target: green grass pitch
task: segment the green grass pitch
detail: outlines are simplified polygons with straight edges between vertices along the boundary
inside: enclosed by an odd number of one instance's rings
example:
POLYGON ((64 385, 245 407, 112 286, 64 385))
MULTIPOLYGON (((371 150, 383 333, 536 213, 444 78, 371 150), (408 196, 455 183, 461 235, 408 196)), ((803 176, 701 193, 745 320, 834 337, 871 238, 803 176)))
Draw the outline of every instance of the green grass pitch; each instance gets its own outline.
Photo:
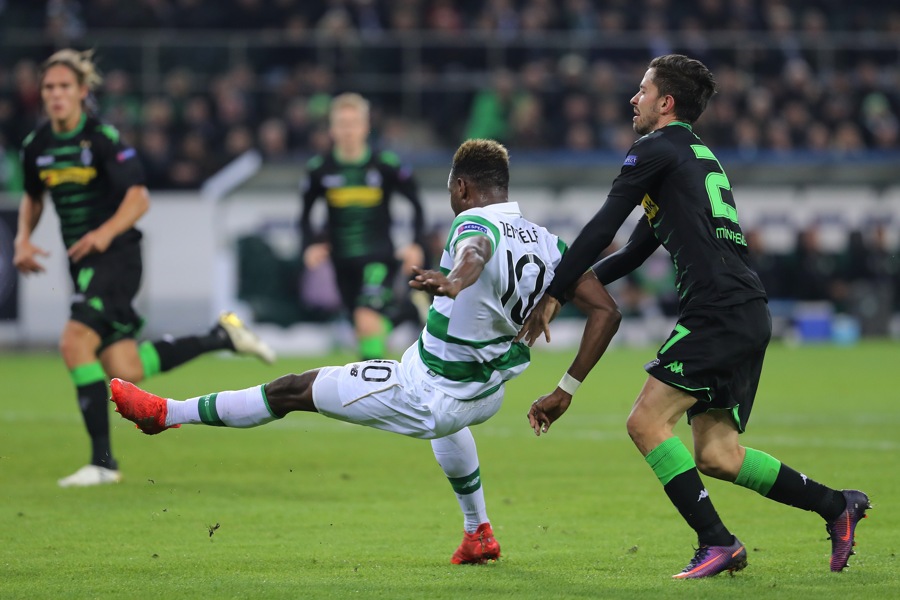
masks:
MULTIPOLYGON (((58 489, 56 480, 83 465, 89 451, 68 378, 57 352, 0 355, 0 598, 730 598, 896 598, 900 593, 897 554, 900 538, 900 345, 884 341, 849 347, 771 347, 745 444, 765 451, 815 479, 836 487, 858 487, 870 493, 875 508, 857 530, 858 552, 845 573, 828 572, 829 545, 820 517, 765 500, 746 489, 707 479, 708 488, 723 520, 748 545, 749 567, 736 575, 698 581, 670 580, 692 556, 695 539, 628 438, 623 423, 645 376, 642 365, 654 351, 613 348, 582 386, 568 414, 545 436, 536 439, 524 419, 530 401, 554 387, 573 353, 535 352, 532 367, 509 386, 503 409, 490 421, 474 428, 489 513, 504 555, 497 564, 453 567, 448 560, 461 538, 462 518, 451 490, 426 443, 301 413, 252 431, 190 426, 150 438, 112 412, 113 444, 126 479, 119 485, 88 489, 58 489)), ((245 359, 211 356, 144 383, 148 390, 178 398, 263 383, 285 372, 350 361, 348 354, 317 359, 284 359, 270 367, 245 359)), ((683 422, 676 430, 685 440, 690 431, 683 422)))

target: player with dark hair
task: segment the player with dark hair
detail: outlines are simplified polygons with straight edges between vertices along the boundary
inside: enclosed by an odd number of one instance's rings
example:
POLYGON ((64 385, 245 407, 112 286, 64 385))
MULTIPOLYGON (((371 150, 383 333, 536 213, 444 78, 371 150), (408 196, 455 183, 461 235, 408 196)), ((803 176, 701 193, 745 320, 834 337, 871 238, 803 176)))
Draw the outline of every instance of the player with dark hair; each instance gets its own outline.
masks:
MULTIPOLYGON (((523 372, 531 359, 527 345, 512 342, 528 310, 547 288, 566 245, 547 230, 523 218, 515 202, 508 202, 508 156, 505 147, 490 140, 471 140, 462 144, 455 154, 448 182, 451 207, 455 216, 440 262, 440 270, 413 269, 412 287, 435 294, 424 331, 399 362, 391 360, 371 360, 286 375, 267 384, 244 390, 213 393, 183 401, 159 398, 123 381, 112 380, 112 398, 119 412, 149 435, 186 423, 250 428, 278 419, 293 411, 318 412, 328 417, 431 441, 434 455, 451 484, 464 515, 464 539, 450 560, 453 564, 481 563, 498 558, 501 552, 487 516, 476 445, 468 427, 485 421, 499 410, 504 394, 504 383, 523 372)), ((620 316, 613 300, 590 272, 574 283, 574 303, 589 316, 582 341, 569 373, 582 379, 603 353, 618 326, 620 316)))
POLYGON ((70 275, 75 288, 69 317, 60 339, 60 350, 76 389, 77 398, 92 445, 91 463, 58 482, 61 487, 87 486, 118 482, 122 478, 110 447, 106 377, 125 377, 136 381, 173 368, 205 352, 222 349, 257 355, 266 362, 272 362, 275 354, 231 313, 225 313, 208 334, 139 344, 135 340, 144 322, 131 305, 142 278, 141 233, 133 226, 150 206, 142 168, 134 150, 121 142, 117 130, 88 114, 85 105, 90 93, 101 81, 92 61, 92 53, 65 49, 55 53, 42 65, 41 96, 49 120, 29 135, 23 143, 22 157, 26 188, 20 207, 13 265, 25 275, 45 270, 38 259, 48 253, 31 243, 31 235, 43 212, 45 192, 49 191, 60 221, 63 241, 67 249, 70 275))
POLYGON ((403 272, 409 274, 411 266, 424 264, 425 232, 424 217, 416 182, 409 167, 403 166, 395 154, 388 151, 375 151, 368 145, 369 125, 369 102, 358 94, 346 93, 333 97, 330 109, 330 132, 334 145, 331 152, 311 159, 307 165, 307 178, 302 188, 302 210, 300 220, 304 265, 313 269, 329 257, 332 262, 341 299, 354 327, 360 357, 364 360, 385 356, 387 336, 396 324, 419 315, 408 297, 396 298, 393 289, 399 266, 391 234, 390 200, 395 190, 407 198, 413 207, 413 242, 400 250, 403 272), (312 209, 319 198, 324 198, 328 206, 327 242, 318 241, 311 222, 312 209))
MULTIPOLYGON (((701 62, 679 55, 666 55, 652 60, 632 100, 634 130, 642 136, 633 144, 603 206, 581 232, 558 267, 555 278, 518 335, 531 344, 543 333, 549 340, 549 317, 556 312, 568 286, 582 275, 612 241, 615 234, 636 205, 642 205, 646 218, 640 220, 624 247, 593 265, 592 272, 606 285, 634 271, 662 244, 672 257, 680 302, 677 324, 653 361, 644 366, 649 375, 627 420, 628 433, 661 482, 668 497, 697 534, 699 546, 692 561, 674 578, 702 578, 745 567, 747 553, 742 543, 723 525, 697 472, 735 483, 773 500, 820 514, 832 539, 831 571, 845 569, 853 549, 855 528, 869 506, 868 496, 857 490, 837 491, 818 483, 767 454, 739 444, 739 435, 747 426, 772 328, 766 293, 748 261, 747 247, 728 179, 716 157, 691 128, 715 92, 715 78, 701 62), (694 457, 675 435, 672 429, 685 413, 693 433, 694 457)), ((564 413, 572 399, 559 389, 535 401, 527 417, 538 436, 564 413)))

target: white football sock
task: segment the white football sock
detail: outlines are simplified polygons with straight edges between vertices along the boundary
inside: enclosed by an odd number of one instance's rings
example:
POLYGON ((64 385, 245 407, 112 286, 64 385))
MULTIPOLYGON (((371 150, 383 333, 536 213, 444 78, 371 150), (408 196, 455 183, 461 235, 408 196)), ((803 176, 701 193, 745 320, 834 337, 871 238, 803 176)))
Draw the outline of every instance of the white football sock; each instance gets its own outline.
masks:
POLYGON ((455 492, 464 516, 464 530, 473 534, 481 523, 489 522, 481 482, 479 465, 476 446, 469 428, 464 428, 458 432, 442 438, 435 439, 431 441, 434 454, 455 492))
POLYGON ((248 428, 271 422, 277 418, 270 410, 264 392, 264 386, 260 385, 242 390, 218 392, 182 401, 167 399, 167 408, 166 425, 185 424, 202 424, 240 428, 248 428))

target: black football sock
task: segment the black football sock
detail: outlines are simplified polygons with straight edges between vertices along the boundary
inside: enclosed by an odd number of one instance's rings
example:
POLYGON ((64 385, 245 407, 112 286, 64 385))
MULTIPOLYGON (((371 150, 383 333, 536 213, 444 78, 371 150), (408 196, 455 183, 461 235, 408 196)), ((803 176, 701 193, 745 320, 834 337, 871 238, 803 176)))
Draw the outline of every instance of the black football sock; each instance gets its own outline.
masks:
POLYGON ((675 476, 664 488, 667 495, 689 525, 697 532, 699 544, 711 546, 727 546, 733 544, 734 538, 719 517, 700 478, 698 471, 695 468, 675 476))
POLYGON ((827 487, 809 478, 786 465, 782 464, 775 482, 766 497, 775 501, 818 513, 827 521, 831 521, 837 518, 846 508, 846 499, 841 492, 827 487))
POLYGON ((145 377, 168 371, 185 363, 205 353, 221 350, 234 350, 232 343, 224 329, 217 325, 208 334, 200 336, 187 336, 179 338, 168 337, 152 342, 142 342, 139 346, 139 353, 144 369, 145 377))
POLYGON ((690 527, 697 532, 699 544, 715 546, 727 546, 733 543, 734 538, 722 522, 717 513, 701 480, 694 461, 689 451, 677 437, 671 437, 649 452, 645 458, 663 485, 667 495, 690 527))
POLYGON ((70 375, 76 387, 77 399, 92 446, 91 464, 115 470, 119 467, 112 455, 110 440, 108 406, 108 396, 104 370, 98 361, 75 367, 70 371, 70 375))
POLYGON ((746 448, 745 458, 735 484, 752 489, 765 497, 781 503, 817 513, 827 521, 833 521, 846 507, 846 500, 841 492, 827 487, 798 472, 765 453, 751 448, 746 448))

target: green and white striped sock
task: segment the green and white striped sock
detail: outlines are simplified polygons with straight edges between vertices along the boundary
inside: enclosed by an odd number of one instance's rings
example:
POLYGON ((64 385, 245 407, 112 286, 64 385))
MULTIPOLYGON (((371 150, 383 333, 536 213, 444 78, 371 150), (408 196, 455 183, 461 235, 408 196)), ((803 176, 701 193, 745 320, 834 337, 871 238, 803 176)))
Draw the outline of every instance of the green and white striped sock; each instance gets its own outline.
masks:
POLYGON ((435 439, 431 441, 434 454, 453 488, 464 517, 464 530, 473 534, 481 523, 489 522, 480 475, 477 451, 473 436, 467 427, 458 432, 442 438, 435 439))
POLYGON ((277 418, 270 409, 265 395, 264 384, 243 390, 218 392, 182 401, 167 399, 167 409, 166 426, 179 424, 201 424, 240 428, 250 428, 270 422, 277 418))

